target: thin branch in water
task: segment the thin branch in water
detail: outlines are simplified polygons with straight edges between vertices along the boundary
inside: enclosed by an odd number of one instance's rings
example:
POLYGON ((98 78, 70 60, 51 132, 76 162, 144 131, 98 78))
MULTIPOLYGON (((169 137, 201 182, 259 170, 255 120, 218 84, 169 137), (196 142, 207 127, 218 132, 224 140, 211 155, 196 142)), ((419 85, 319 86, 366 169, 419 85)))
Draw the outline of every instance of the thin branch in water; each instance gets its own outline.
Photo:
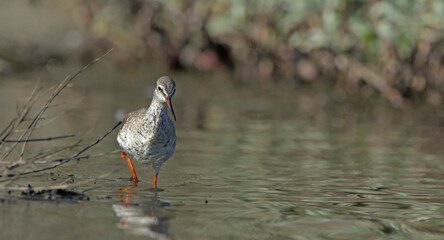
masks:
MULTIPOLYGON (((35 102, 35 99, 37 95, 38 91, 40 91, 39 85, 39 81, 38 81, 35 86, 27 100, 25 102, 21 109, 19 109, 15 118, 14 117, 5 129, 4 129, 0 135, 1 136, 5 135, 2 139, 2 140, 6 140, 6 139, 14 130, 26 117, 35 102)), ((2 160, 6 158, 5 156, 2 160)), ((1 146, 1 141, 0 144, 1 146)))
POLYGON ((41 168, 32 170, 30 171, 18 173, 13 173, 7 174, 7 177, 13 177, 19 175, 26 175, 28 174, 40 172, 48 170, 53 169, 60 166, 65 164, 74 159, 78 159, 78 156, 89 149, 97 144, 101 141, 107 136, 121 124, 120 120, 115 126, 102 136, 95 141, 76 153, 71 156, 72 157, 59 159, 56 161, 60 161, 58 163, 51 166, 41 168))
POLYGON ((70 181, 73 182, 74 180, 74 175, 68 175, 68 177, 63 181, 59 184, 60 185, 58 186, 63 185, 70 181))
MULTIPOLYGON (((97 58, 88 64, 71 76, 67 76, 63 82, 58 85, 58 86, 47 100, 46 104, 44 104, 38 113, 34 118, 33 120, 29 125, 27 131, 24 132, 19 138, 19 140, 22 140, 25 136, 26 134, 26 139, 30 139, 29 138, 33 131, 36 125, 42 116, 49 107, 49 106, 52 102, 69 83, 74 79, 81 73, 100 60, 110 53, 113 49, 112 49, 107 52, 98 58, 97 58)), ((23 157, 25 148, 26 148, 27 142, 24 142, 21 151, 20 155, 20 159, 17 161, 23 161, 23 157)), ((3 161, 12 151, 16 146, 18 144, 14 144, 8 152, 4 155, 0 161, 3 161)))
MULTIPOLYGON (((44 127, 48 125, 58 119, 59 117, 64 115, 64 113, 62 114, 60 114, 56 116, 49 118, 45 119, 48 121, 43 122, 45 123, 40 124, 33 129, 36 130, 44 127)), ((17 129, 13 131, 15 132, 13 133, 18 133, 27 131, 27 129, 17 129)), ((43 120, 43 118, 39 119, 42 120, 43 120)))
MULTIPOLYGON (((36 102, 43 94, 39 95, 38 95, 41 91, 41 87, 39 87, 40 79, 36 84, 33 90, 23 106, 22 107, 17 114, 17 116, 13 121, 13 125, 10 129, 5 135, 2 140, 6 140, 9 135, 14 132, 16 132, 16 128, 22 123, 36 102)), ((7 158, 9 155, 14 149, 17 146, 18 142, 13 144, 14 145, 7 149, 6 153, 1 157, 0 162, 7 158)), ((0 151, 3 146, 0 142, 0 151)), ((45 92, 48 90, 44 91, 45 92)))
MULTIPOLYGON (((24 119, 23 118, 22 122, 32 121, 34 119, 28 118, 24 119)), ((47 119, 42 117, 41 120, 45 120, 47 119)))
POLYGON ((66 146, 60 149, 56 150, 52 152, 48 152, 45 154, 39 154, 29 159, 22 161, 19 160, 19 161, 12 162, 9 166, 6 167, 7 170, 12 170, 18 167, 26 164, 30 164, 40 159, 53 156, 61 152, 72 149, 73 148, 79 146, 82 140, 79 140, 78 142, 71 145, 66 146))
MULTIPOLYGON (((12 126, 17 118, 13 118, 15 119, 12 119, 2 132, 0 133, 0 137, 12 126)), ((1 145, 1 141, 0 143, 1 145)))
POLYGON ((74 159, 81 154, 92 147, 97 144, 101 141, 113 131, 123 122, 119 121, 116 125, 101 137, 97 139, 97 140, 86 147, 72 156, 70 158, 68 161, 74 159))
MULTIPOLYGON (((28 140, 32 133, 35 127, 42 116, 49 107, 49 106, 55 98, 59 95, 61 91, 67 87, 69 83, 81 73, 100 60, 110 53, 113 49, 110 50, 100 57, 91 62, 85 66, 73 75, 71 76, 67 76, 65 80, 61 83, 51 95, 46 103, 40 110, 40 111, 31 123, 28 128, 29 132, 26 137, 26 140, 28 140)), ((23 160, 23 154, 24 154, 27 142, 24 142, 22 148, 19 161, 23 160)))
POLYGON ((46 141, 56 140, 58 139, 62 139, 76 136, 73 134, 70 135, 58 136, 54 137, 40 138, 24 140, 7 140, 3 141, 6 143, 23 142, 27 141, 28 142, 46 141))
POLYGON ((61 153, 72 149, 80 146, 81 140, 80 140, 75 143, 70 145, 68 145, 63 147, 55 150, 44 152, 42 152, 33 156, 33 157, 26 159, 26 162, 30 163, 38 161, 44 159, 48 159, 52 157, 54 157, 61 153))
MULTIPOLYGON (((86 159, 97 157, 104 156, 106 155, 120 153, 121 150, 113 150, 113 151, 97 153, 97 154, 86 155, 84 156, 74 158, 77 160, 86 159)), ((60 162, 64 160, 65 159, 58 159, 54 160, 51 160, 51 162, 60 162)), ((38 161, 38 163, 47 163, 50 161, 40 160, 42 161, 38 161)))
MULTIPOLYGON (((45 90, 45 94, 41 94, 41 89, 37 84, 25 103, 22 107, 18 109, 17 115, 5 129, 1 133, 0 145, 2 142, 14 143, 11 145, 1 144, 0 149, 5 146, 7 150, 0 158, 0 163, 7 158, 19 143, 23 143, 21 150, 19 159, 11 162, 2 168, 4 170, 0 174, 1 181, 0 188, 8 188, 20 176, 52 169, 65 164, 74 159, 81 159, 106 154, 102 153, 94 155, 80 156, 83 153, 100 142, 121 124, 121 121, 117 124, 109 131, 92 143, 88 145, 68 158, 64 157, 54 160, 50 160, 65 151, 79 146, 81 140, 74 144, 60 149, 37 154, 30 158, 24 159, 25 148, 28 142, 43 141, 48 141, 75 136, 73 135, 39 138, 30 138, 34 130, 41 126, 40 122, 48 108, 54 106, 52 102, 68 84, 84 71, 103 58, 110 53, 113 49, 89 63, 74 74, 68 76, 56 87, 51 88, 52 93, 33 118, 27 118, 27 116, 37 101, 38 98, 45 95, 49 90, 45 90), (16 128, 25 121, 31 121, 16 140, 7 139, 12 133, 20 131, 16 128), (45 164, 46 167, 37 166, 37 164, 45 164), (7 173, 12 169, 16 170, 11 173, 7 173), (23 166, 27 168, 18 168, 23 166), (48 166, 48 163, 53 165, 48 166)), ((58 186, 54 189, 59 189, 67 186, 58 186)), ((56 116, 49 121, 56 120, 56 116)))

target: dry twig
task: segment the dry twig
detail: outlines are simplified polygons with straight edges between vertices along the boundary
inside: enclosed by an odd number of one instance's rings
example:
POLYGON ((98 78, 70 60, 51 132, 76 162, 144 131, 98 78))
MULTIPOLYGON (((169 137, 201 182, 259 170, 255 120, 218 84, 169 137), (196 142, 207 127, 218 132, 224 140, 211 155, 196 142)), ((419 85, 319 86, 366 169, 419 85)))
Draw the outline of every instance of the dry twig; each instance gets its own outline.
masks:
MULTIPOLYGON (((79 156, 86 151, 97 144, 119 126, 120 122, 102 136, 92 143, 84 147, 79 151, 73 154, 69 157, 58 157, 62 153, 74 148, 81 146, 82 139, 77 142, 58 149, 39 153, 29 158, 24 157, 27 145, 30 142, 58 140, 75 136, 73 135, 68 135, 51 137, 31 138, 33 131, 37 128, 37 124, 43 119, 43 115, 63 89, 64 89, 81 73, 102 59, 112 51, 112 49, 100 57, 94 60, 82 68, 74 74, 66 77, 53 91, 34 117, 30 118, 27 117, 40 96, 41 89, 38 82, 22 107, 18 108, 18 112, 16 117, 10 121, 8 125, 0 132, 0 152, 4 150, 4 154, 0 158, 0 175, 1 181, 0 189, 11 189, 10 184, 19 177, 25 175, 44 171, 58 167, 65 164, 74 159, 83 159, 103 154, 105 153, 101 153, 93 155, 79 156), (8 158, 20 143, 22 144, 18 159, 9 160, 8 158), (20 136, 16 139, 12 140, 8 138, 15 132, 21 132, 20 136), (26 121, 31 121, 22 132, 18 127, 26 121)), ((59 187, 54 189, 61 189, 59 187)))

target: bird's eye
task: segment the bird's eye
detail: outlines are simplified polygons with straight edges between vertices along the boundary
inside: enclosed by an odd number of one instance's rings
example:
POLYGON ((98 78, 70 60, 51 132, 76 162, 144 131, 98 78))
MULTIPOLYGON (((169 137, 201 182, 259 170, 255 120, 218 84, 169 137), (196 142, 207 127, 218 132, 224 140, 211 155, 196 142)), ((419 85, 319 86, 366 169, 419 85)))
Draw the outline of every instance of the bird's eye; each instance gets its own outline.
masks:
POLYGON ((160 86, 159 85, 157 89, 160 91, 162 90, 160 86))

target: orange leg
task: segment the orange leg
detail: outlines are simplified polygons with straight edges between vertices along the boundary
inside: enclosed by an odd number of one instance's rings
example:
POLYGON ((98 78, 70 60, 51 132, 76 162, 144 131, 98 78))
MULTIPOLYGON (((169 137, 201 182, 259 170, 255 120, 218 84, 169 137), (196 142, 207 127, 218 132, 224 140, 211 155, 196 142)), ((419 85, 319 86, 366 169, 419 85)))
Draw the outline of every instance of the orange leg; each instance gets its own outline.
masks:
POLYGON ((157 188, 157 178, 158 174, 155 174, 154 179, 153 183, 154 181, 154 188, 157 188))
POLYGON ((127 154, 123 151, 122 150, 121 155, 122 159, 126 160, 132 173, 135 184, 136 182, 137 184, 138 180, 135 170, 131 161, 126 155, 127 154))

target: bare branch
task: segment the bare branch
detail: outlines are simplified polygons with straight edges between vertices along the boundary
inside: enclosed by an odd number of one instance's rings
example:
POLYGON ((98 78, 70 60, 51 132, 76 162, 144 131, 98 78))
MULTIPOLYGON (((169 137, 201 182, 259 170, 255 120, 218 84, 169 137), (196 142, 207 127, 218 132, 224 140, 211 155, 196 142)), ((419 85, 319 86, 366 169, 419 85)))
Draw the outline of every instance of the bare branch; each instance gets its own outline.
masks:
MULTIPOLYGON (((73 75, 71 76, 67 76, 63 82, 61 83, 51 95, 44 106, 41 109, 37 115, 31 123, 28 128, 28 132, 26 138, 28 140, 33 131, 36 124, 37 124, 41 117, 49 107, 52 102, 69 83, 76 77, 81 73, 100 60, 110 53, 113 49, 112 49, 110 50, 100 57, 94 60, 85 66, 73 75)), ((24 150, 25 150, 27 143, 28 142, 25 142, 22 147, 22 149, 20 155, 20 162, 23 158, 24 150)))
MULTIPOLYGON (((65 164, 74 159, 79 159, 79 155, 86 151, 100 142, 121 124, 120 120, 115 126, 102 136, 95 141, 76 153, 71 156, 72 157, 66 158, 61 158, 54 161, 58 161, 58 163, 54 165, 28 171, 17 173, 12 173, 5 175, 8 177, 13 177, 19 175, 26 175, 28 174, 40 172, 48 170, 53 169, 60 166, 65 164)), ((4 177, 2 176, 0 175, 0 177, 4 177)))
POLYGON ((72 137, 76 136, 73 134, 70 135, 58 136, 54 137, 40 138, 33 139, 21 140, 8 140, 2 141, 6 143, 23 142, 31 142, 44 141, 48 141, 60 139, 72 137))
MULTIPOLYGON (((55 159, 57 156, 66 151, 79 146, 82 140, 68 146, 58 149, 36 154, 30 158, 25 159, 24 155, 26 148, 28 142, 49 141, 62 139, 75 136, 69 135, 50 137, 34 138, 29 138, 35 130, 42 125, 38 124, 49 107, 54 107, 52 103, 62 90, 80 74, 109 54, 114 49, 112 49, 88 64, 72 75, 67 76, 56 88, 50 88, 52 92, 33 118, 26 117, 33 108, 40 96, 47 96, 48 90, 43 91, 46 94, 41 94, 41 89, 37 83, 27 100, 17 111, 17 115, 6 127, 0 134, 0 151, 3 146, 7 151, 0 157, 1 171, 0 176, 2 184, 0 185, 0 189, 10 189, 9 186, 20 176, 52 169, 65 164, 74 159, 81 159, 106 154, 102 153, 93 155, 79 156, 101 141, 121 124, 119 123, 101 137, 95 141, 69 157, 62 157, 55 159), (19 143, 22 143, 19 160, 3 162, 16 148, 19 143), (17 132, 22 132, 17 139, 12 140, 7 138, 12 134, 17 132), (23 131, 17 128, 26 121, 31 121, 23 131), (3 143, 14 143, 11 145, 3 143)), ((49 122, 54 120, 58 117, 53 117, 49 122)))
MULTIPOLYGON (((23 106, 22 107, 18 112, 16 117, 14 118, 2 132, 0 136, 5 135, 2 139, 2 141, 6 140, 6 139, 17 127, 26 117, 33 105, 34 105, 37 94, 40 90, 39 85, 39 81, 38 81, 35 86, 33 90, 23 106)), ((6 158, 9 153, 7 152, 0 160, 1 161, 6 158)), ((0 150, 2 146, 0 141, 0 150)))

